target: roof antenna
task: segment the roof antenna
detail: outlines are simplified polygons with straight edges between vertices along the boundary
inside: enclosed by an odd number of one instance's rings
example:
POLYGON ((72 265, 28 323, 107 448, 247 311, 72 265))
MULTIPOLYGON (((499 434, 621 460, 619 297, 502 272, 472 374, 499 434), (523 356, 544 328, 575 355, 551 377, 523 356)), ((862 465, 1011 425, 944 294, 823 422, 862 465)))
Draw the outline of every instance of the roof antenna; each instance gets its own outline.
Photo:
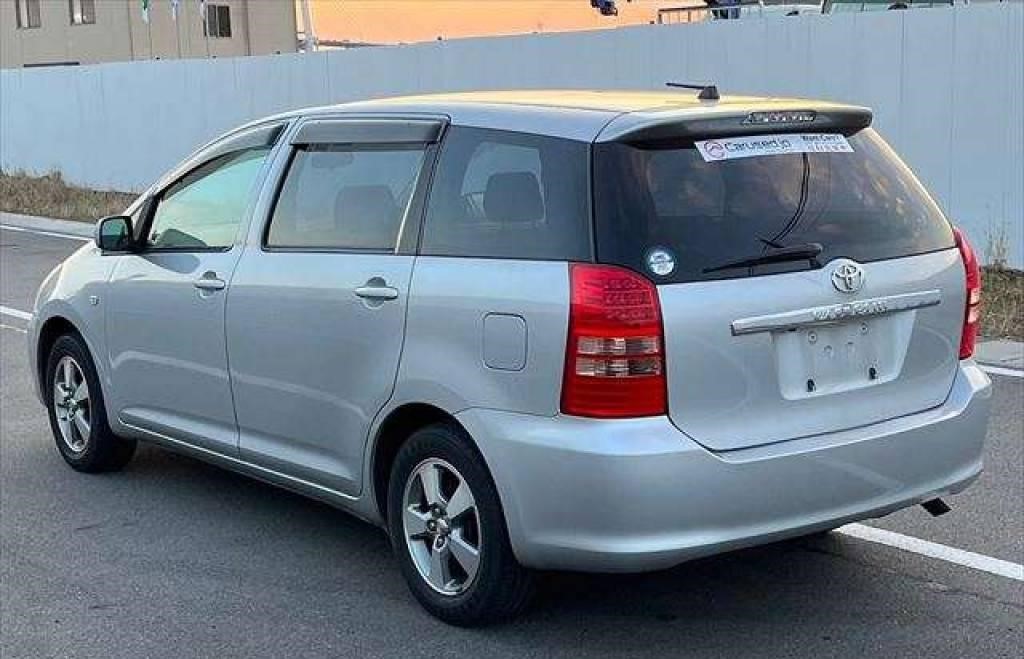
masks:
POLYGON ((704 85, 700 85, 672 82, 666 82, 666 86, 674 88, 681 88, 699 90, 698 99, 703 100, 719 100, 720 96, 717 88, 714 84, 704 85))

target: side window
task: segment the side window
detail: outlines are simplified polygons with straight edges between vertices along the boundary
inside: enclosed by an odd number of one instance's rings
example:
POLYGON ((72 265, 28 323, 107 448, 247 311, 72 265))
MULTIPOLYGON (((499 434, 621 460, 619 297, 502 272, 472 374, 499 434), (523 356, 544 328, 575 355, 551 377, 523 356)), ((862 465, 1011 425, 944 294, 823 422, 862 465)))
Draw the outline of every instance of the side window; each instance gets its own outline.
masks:
POLYGON ((202 165, 166 189, 160 197, 147 235, 146 246, 152 249, 202 249, 231 247, 251 198, 254 186, 263 163, 269 151, 268 146, 223 154, 202 165))
POLYGON ((267 232, 266 245, 272 248, 360 249, 379 251, 395 250, 402 224, 424 163, 425 149, 423 145, 394 145, 365 147, 314 145, 296 151, 279 195, 267 232))
POLYGON ((461 187, 460 197, 468 201, 475 216, 479 219, 483 219, 487 216, 483 205, 484 195, 493 175, 512 172, 530 175, 539 182, 541 177, 540 149, 526 146, 496 142, 480 142, 471 155, 461 187))
POLYGON ((487 257, 551 260, 586 260, 590 258, 590 229, 588 195, 588 150, 586 144, 569 140, 501 131, 467 128, 452 128, 445 140, 431 192, 420 251, 424 255, 487 257))

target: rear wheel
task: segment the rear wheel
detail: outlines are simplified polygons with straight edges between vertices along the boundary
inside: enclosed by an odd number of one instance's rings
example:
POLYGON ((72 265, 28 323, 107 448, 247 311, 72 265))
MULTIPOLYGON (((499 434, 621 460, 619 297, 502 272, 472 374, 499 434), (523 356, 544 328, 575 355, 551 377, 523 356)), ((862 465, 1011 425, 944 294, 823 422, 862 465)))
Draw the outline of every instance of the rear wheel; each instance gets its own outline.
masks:
POLYGON ((462 429, 446 424, 436 424, 416 431, 399 451, 391 471, 388 496, 388 524, 392 544, 405 578, 414 596, 432 614, 448 623, 463 626, 483 625, 512 617, 525 607, 532 592, 533 576, 516 561, 512 551, 496 489, 483 461, 462 429))
POLYGON ((91 356, 80 337, 69 333, 58 338, 51 349, 46 365, 46 382, 48 416, 57 447, 65 461, 74 469, 85 472, 100 472, 120 469, 132 458, 136 445, 135 441, 116 437, 108 425, 100 383, 91 356))

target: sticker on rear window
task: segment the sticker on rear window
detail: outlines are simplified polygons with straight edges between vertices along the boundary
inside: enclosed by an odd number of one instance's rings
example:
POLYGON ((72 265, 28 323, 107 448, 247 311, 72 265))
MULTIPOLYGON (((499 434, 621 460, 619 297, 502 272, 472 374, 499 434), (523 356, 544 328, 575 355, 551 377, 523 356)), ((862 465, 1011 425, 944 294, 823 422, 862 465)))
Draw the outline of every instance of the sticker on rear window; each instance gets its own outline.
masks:
POLYGON ((817 134, 786 134, 723 138, 711 140, 697 141, 695 145, 705 162, 711 162, 750 157, 805 153, 849 153, 854 151, 844 135, 838 134, 821 133, 817 134))
POLYGON ((658 246, 653 248, 647 252, 646 261, 648 270, 653 274, 660 276, 668 276, 675 270, 675 258, 672 252, 666 248, 658 246))

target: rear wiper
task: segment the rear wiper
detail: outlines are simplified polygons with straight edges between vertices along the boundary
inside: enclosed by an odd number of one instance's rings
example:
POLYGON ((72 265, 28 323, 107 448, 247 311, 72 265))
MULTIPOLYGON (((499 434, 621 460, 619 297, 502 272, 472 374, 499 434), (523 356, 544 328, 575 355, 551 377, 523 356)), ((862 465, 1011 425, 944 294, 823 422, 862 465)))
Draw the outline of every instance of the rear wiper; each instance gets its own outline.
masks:
POLYGON ((823 246, 819 243, 809 243, 805 244, 770 249, 761 254, 729 262, 701 270, 704 274, 735 268, 747 268, 760 265, 806 260, 810 262, 811 267, 820 267, 816 258, 823 252, 823 246))

